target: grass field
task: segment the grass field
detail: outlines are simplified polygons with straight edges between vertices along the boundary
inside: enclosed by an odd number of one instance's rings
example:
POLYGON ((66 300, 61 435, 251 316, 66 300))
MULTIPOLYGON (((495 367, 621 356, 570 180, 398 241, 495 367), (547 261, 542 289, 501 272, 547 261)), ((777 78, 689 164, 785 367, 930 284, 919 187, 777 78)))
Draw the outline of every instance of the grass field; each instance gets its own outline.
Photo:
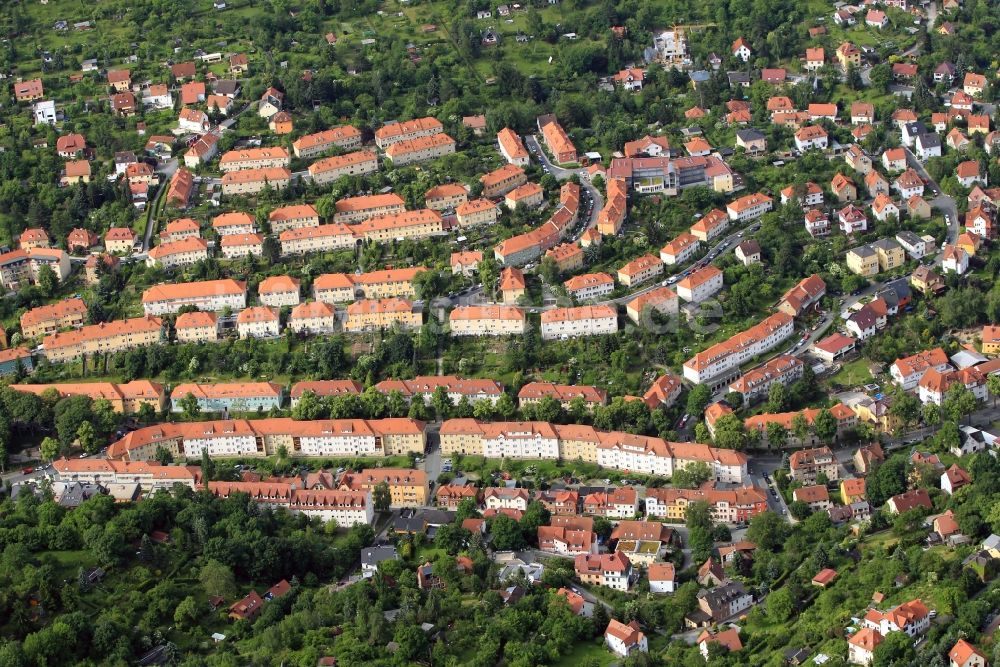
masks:
POLYGON ((872 376, 868 369, 868 361, 864 359, 858 359, 844 365, 837 373, 830 378, 830 381, 845 386, 855 386, 863 384, 871 380, 872 376))

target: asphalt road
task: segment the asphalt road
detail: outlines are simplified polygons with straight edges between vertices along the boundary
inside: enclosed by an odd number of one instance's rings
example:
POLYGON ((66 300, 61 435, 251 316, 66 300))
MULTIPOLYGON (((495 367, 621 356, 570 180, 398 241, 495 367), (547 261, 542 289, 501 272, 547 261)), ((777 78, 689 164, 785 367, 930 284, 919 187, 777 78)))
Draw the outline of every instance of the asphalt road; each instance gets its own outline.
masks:
MULTIPOLYGON (((942 191, 939 185, 930 177, 923 164, 910 149, 904 147, 908 166, 914 169, 925 182, 925 189, 930 189, 931 193, 938 193, 928 202, 931 206, 940 210, 945 214, 948 222, 947 243, 955 243, 960 233, 958 210, 954 199, 942 191)), ((935 263, 940 264, 943 253, 942 248, 935 259, 935 263)))

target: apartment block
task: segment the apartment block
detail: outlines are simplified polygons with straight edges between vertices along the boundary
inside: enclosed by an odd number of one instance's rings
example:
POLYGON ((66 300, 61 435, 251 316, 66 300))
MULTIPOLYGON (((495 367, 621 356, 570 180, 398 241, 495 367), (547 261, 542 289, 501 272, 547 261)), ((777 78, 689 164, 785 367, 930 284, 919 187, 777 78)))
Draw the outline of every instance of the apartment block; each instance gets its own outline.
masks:
POLYGON ((292 256, 318 252, 327 252, 340 249, 354 247, 357 241, 354 231, 346 225, 339 223, 333 223, 314 227, 305 227, 285 230, 279 234, 279 242, 281 246, 281 255, 286 256, 292 256))
POLYGON ((385 150, 386 157, 394 166, 398 167, 433 159, 454 153, 456 146, 456 141, 444 132, 432 135, 394 143, 385 150))
POLYGON ((253 412, 259 410, 267 411, 273 408, 280 408, 283 400, 284 390, 279 384, 268 382, 257 382, 253 383, 227 383, 211 384, 181 383, 175 386, 171 393, 172 412, 179 412, 183 410, 181 403, 186 396, 191 395, 197 399, 199 409, 204 412, 253 412))
POLYGON ((272 167, 270 168, 254 168, 228 172, 223 175, 221 183, 223 195, 254 195, 269 187, 275 190, 281 190, 289 185, 291 178, 291 172, 285 167, 272 167))
POLYGON ((493 199, 502 197, 511 191, 527 182, 526 174, 522 168, 514 164, 507 164, 494 171, 479 177, 482 185, 482 197, 493 199))
POLYGON ((271 147, 267 148, 247 148, 228 151, 220 156, 219 163, 220 170, 226 173, 233 171, 253 169, 287 168, 290 164, 290 157, 287 149, 280 147, 271 147))
POLYGON ((45 337, 42 345, 45 357, 53 364, 72 360, 82 356, 103 353, 107 354, 158 343, 163 340, 162 322, 160 318, 148 316, 86 326, 76 331, 54 333, 45 337))
POLYGON ((279 234, 283 231, 305 227, 316 227, 320 225, 320 217, 314 206, 310 204, 301 204, 281 207, 271 211, 268 217, 272 233, 279 234))
POLYGON ((144 291, 142 299, 145 315, 159 315, 177 312, 182 306, 193 306, 199 310, 221 312, 227 308, 235 312, 246 307, 246 283, 229 279, 223 279, 186 283, 156 285, 144 291))
POLYGON ((158 412, 163 410, 166 404, 166 395, 162 385, 146 380, 135 380, 127 383, 119 384, 104 382, 38 384, 11 384, 11 389, 40 396, 51 390, 55 391, 61 398, 72 396, 86 396, 95 401, 100 400, 107 400, 116 413, 130 415, 138 413, 142 405, 148 405, 158 412))
POLYGON ((213 312, 194 311, 185 313, 178 316, 175 323, 175 329, 178 342, 210 342, 218 340, 218 328, 217 315, 213 312))
POLYGON ((498 206, 488 199, 480 198, 460 204, 455 211, 459 228, 463 228, 480 225, 491 225, 497 223, 499 216, 499 210, 498 206))
POLYGON ((20 325, 23 338, 30 339, 56 332, 61 329, 82 327, 86 320, 87 314, 87 305, 80 298, 69 298, 56 303, 31 309, 20 316, 20 325))
POLYGON ((422 239, 444 234, 443 220, 440 214, 426 208, 394 214, 373 217, 351 227, 358 238, 382 243, 386 243, 401 239, 422 239))
POLYGON ((606 273, 589 273, 572 277, 563 283, 568 295, 580 301, 594 300, 609 294, 614 290, 614 278, 606 273))
POLYGON ((344 325, 344 330, 353 333, 388 329, 396 325, 406 328, 416 329, 422 325, 422 314, 414 309, 413 304, 409 301, 397 298, 388 299, 361 300, 350 304, 347 308, 347 319, 344 325))
POLYGON ((292 147, 295 157, 306 159, 315 157, 334 149, 349 151, 357 150, 362 145, 362 136, 360 131, 352 126, 345 125, 332 128, 316 133, 305 135, 293 142, 292 147))
POLYGON ((392 145, 400 142, 435 135, 443 132, 443 126, 440 121, 432 117, 425 117, 407 121, 387 124, 375 131, 375 142, 379 149, 385 150, 392 145))
POLYGON ((617 275, 619 283, 627 287, 634 287, 654 279, 663 274, 664 267, 663 263, 658 257, 651 255, 644 255, 627 263, 618 270, 617 275))
POLYGON ((295 333, 313 335, 334 333, 336 322, 336 311, 334 307, 326 303, 313 301, 301 303, 292 309, 288 323, 289 328, 295 333))
POLYGON ((795 322, 791 316, 780 312, 766 318, 756 325, 747 330, 696 354, 684 364, 684 377, 693 383, 704 383, 715 380, 727 374, 755 356, 772 349, 793 334, 795 322))
POLYGON ((319 160, 309 165, 308 172, 313 182, 319 185, 323 185, 331 183, 343 176, 363 176, 378 171, 378 157, 373 151, 363 150, 344 155, 325 158, 319 160))
POLYGON ((267 277, 258 284, 258 299, 263 305, 278 308, 285 306, 294 306, 300 304, 300 281, 287 275, 267 277))
POLYGON ((392 193, 361 196, 345 198, 337 201, 335 207, 334 222, 349 224, 360 222, 374 216, 401 213, 406 210, 404 201, 398 194, 392 193))
POLYGON ((618 332, 617 311, 614 306, 606 305, 555 308, 541 314, 541 331, 543 340, 583 336, 602 335, 612 334, 618 332))
POLYGON ((237 332, 241 339, 253 338, 264 339, 280 336, 280 317, 275 308, 264 306, 256 306, 241 310, 237 317, 237 332))
POLYGON ((460 306, 453 309, 449 315, 449 324, 451 336, 496 336, 521 335, 525 332, 526 320, 524 310, 515 306, 460 306))
POLYGON ((710 264, 693 272, 688 276, 677 283, 676 290, 678 296, 688 302, 698 303, 714 295, 723 288, 723 272, 713 265, 710 264))

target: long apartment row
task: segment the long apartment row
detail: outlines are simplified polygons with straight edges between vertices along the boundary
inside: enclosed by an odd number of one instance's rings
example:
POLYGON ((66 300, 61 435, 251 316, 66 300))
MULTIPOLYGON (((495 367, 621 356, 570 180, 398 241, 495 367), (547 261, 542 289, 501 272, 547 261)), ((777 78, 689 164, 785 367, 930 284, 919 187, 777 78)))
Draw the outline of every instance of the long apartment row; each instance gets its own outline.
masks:
MULTIPOLYGON (((294 383, 286 393, 286 387, 273 382, 237 383, 180 383, 169 392, 161 384, 147 380, 135 380, 127 383, 95 382, 9 385, 15 390, 40 395, 53 391, 61 397, 86 396, 94 400, 107 400, 115 412, 136 415, 144 404, 158 412, 166 410, 170 399, 173 411, 182 412, 180 401, 190 394, 197 400, 199 409, 204 412, 242 412, 283 408, 288 397, 294 409, 307 393, 322 400, 344 395, 360 395, 365 387, 353 380, 305 380, 294 383)), ((483 400, 495 405, 505 393, 505 387, 495 380, 452 376, 419 376, 410 380, 388 379, 373 385, 375 390, 387 396, 397 391, 407 403, 417 399, 429 403, 437 391, 443 391, 453 405, 459 405, 463 400, 473 404, 483 400)), ((561 385, 545 382, 530 382, 521 387, 517 396, 520 406, 535 404, 549 396, 567 408, 576 400, 581 400, 588 411, 608 403, 608 393, 598 387, 577 385, 561 385)), ((644 401, 664 403, 667 398, 675 401, 680 388, 674 377, 675 390, 668 395, 658 393, 666 383, 662 379, 654 383, 653 398, 643 397, 644 401)))
MULTIPOLYGON (((387 456, 423 452, 426 444, 424 423, 411 419, 295 421, 288 417, 254 420, 230 420, 154 425, 131 432, 108 448, 109 458, 139 461, 154 459, 159 448, 165 448, 176 457, 198 458, 204 451, 213 456, 247 457, 275 455, 281 447, 293 455, 315 457, 361 456, 387 456)), ((668 442, 662 439, 617 432, 605 432, 581 425, 555 425, 544 422, 480 422, 469 419, 445 421, 441 429, 441 445, 443 454, 469 453, 495 458, 584 460, 611 469, 666 476, 693 463, 707 463, 718 482, 742 484, 748 480, 747 457, 739 452, 714 448, 704 444, 668 442)))
MULTIPOLYGON (((374 297, 378 294, 414 293, 409 278, 420 269, 405 269, 350 276, 342 273, 322 276, 313 287, 317 301, 300 302, 298 281, 288 277, 277 277, 261 283, 260 301, 266 305, 247 307, 247 290, 244 282, 229 279, 153 286, 143 293, 144 317, 83 326, 86 309, 81 300, 73 299, 31 312, 23 323, 27 336, 44 336, 41 348, 48 361, 61 362, 96 353, 112 353, 166 341, 161 315, 175 313, 185 306, 194 306, 200 310, 179 315, 174 325, 180 342, 213 341, 219 339, 220 313, 228 310, 236 315, 236 329, 242 338, 268 338, 281 335, 280 306, 294 304, 287 325, 293 331, 307 336, 337 332, 360 333, 399 326, 415 330, 423 325, 422 307, 401 296, 374 297), (360 294, 375 298, 362 298, 339 310, 334 304, 360 294), (79 327, 69 331, 60 330, 68 327, 79 327)), ((550 309, 541 314, 541 337, 546 340, 569 337, 613 334, 619 331, 618 308, 608 304, 550 309)), ((450 311, 448 319, 450 334, 457 336, 500 336, 524 334, 528 325, 525 309, 512 305, 485 305, 481 306, 458 306, 450 311)), ((634 322, 639 323, 645 308, 657 308, 676 313, 676 295, 665 287, 663 293, 645 294, 628 305, 627 314, 634 322)))

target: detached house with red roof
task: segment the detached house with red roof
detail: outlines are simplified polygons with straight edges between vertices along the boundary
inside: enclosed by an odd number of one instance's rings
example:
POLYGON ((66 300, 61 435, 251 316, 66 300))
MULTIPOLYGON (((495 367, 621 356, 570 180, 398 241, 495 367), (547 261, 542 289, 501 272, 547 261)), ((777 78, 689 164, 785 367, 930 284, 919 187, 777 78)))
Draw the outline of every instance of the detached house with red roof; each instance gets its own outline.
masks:
POLYGON ((884 637, 890 632, 903 632, 912 638, 922 635, 928 630, 930 623, 930 611, 921 600, 916 599, 900 605, 886 612, 870 609, 862 620, 863 626, 879 633, 884 637))
POLYGON ((637 621, 633 621, 626 625, 612 618, 605 632, 605 643, 609 650, 624 659, 636 653, 648 653, 648 642, 637 621))
POLYGON ((742 37, 738 37, 732 45, 731 52, 734 57, 744 62, 748 62, 752 54, 752 51, 747 41, 742 37))
POLYGON ((949 652, 948 656, 949 660, 949 667, 988 667, 989 663, 984 653, 964 639, 959 639, 949 652))

